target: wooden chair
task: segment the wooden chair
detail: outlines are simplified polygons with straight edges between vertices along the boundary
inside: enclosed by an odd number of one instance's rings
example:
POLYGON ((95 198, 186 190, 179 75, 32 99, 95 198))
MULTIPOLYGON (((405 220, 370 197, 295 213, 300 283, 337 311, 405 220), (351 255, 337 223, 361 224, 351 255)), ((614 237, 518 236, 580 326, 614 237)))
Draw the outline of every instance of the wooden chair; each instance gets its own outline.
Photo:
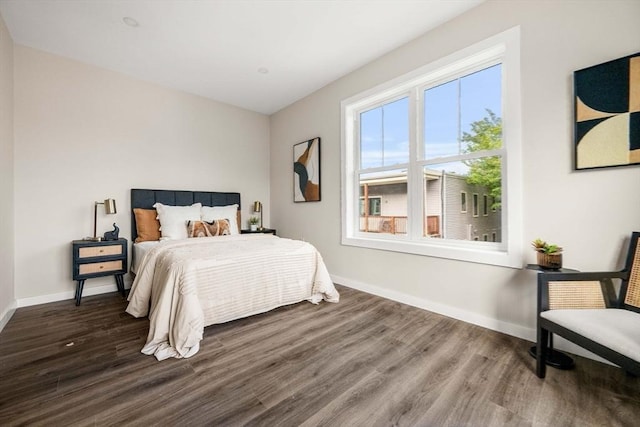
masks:
POLYGON ((633 232, 624 269, 617 272, 589 272, 563 273, 545 272, 538 275, 538 293, 537 344, 536 353, 537 365, 536 374, 543 379, 546 372, 545 355, 547 354, 549 333, 556 334, 619 366, 633 375, 640 376, 640 232, 633 232), (612 279, 621 279, 620 290, 616 296, 612 279))

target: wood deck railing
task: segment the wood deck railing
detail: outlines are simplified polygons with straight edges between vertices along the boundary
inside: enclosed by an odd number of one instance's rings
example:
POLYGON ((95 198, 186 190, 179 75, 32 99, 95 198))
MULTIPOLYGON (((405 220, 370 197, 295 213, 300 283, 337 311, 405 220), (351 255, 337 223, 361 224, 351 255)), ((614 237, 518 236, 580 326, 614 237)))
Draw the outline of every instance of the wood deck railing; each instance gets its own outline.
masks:
MULTIPOLYGON (((360 216, 360 231, 368 232, 396 234, 407 234, 407 216, 360 216)), ((427 216, 425 219, 425 227, 428 235, 440 235, 440 220, 439 216, 427 216)))

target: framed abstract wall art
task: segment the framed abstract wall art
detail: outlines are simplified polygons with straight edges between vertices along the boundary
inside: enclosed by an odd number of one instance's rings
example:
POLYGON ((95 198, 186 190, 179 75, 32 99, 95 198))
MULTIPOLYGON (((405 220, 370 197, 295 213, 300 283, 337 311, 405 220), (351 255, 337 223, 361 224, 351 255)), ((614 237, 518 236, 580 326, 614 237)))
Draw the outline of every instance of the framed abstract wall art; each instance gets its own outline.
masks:
POLYGON ((580 70, 574 72, 575 120, 575 170, 640 164, 640 52, 632 55, 580 70))
POLYGON ((293 172, 294 202, 302 202, 321 201, 320 184, 320 138, 318 137, 294 145, 293 150, 293 172))

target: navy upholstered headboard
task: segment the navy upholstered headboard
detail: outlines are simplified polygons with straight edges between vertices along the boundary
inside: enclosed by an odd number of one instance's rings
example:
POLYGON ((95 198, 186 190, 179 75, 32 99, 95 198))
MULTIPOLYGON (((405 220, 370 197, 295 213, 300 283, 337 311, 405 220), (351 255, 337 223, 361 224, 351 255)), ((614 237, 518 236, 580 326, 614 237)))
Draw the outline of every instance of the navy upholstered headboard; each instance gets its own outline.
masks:
POLYGON ((133 243, 137 237, 137 229, 133 208, 153 209, 153 205, 157 202, 167 205, 180 206, 187 206, 199 202, 204 206, 225 206, 234 204, 238 204, 240 212, 240 193, 228 192, 179 191, 171 190, 131 189, 131 215, 132 221, 131 225, 132 241, 133 243))

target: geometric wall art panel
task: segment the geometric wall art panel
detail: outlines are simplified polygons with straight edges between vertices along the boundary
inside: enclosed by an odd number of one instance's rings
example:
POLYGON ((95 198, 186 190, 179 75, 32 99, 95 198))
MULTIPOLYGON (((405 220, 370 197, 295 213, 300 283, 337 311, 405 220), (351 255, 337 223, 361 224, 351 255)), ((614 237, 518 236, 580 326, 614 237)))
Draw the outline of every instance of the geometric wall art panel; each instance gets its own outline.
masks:
POLYGON ((632 55, 580 70, 574 72, 575 150, 575 169, 585 169, 640 164, 640 52, 632 55))
POLYGON ((321 200, 320 181, 320 136, 310 140, 295 144, 293 148, 293 176, 294 202, 309 202, 321 200))

